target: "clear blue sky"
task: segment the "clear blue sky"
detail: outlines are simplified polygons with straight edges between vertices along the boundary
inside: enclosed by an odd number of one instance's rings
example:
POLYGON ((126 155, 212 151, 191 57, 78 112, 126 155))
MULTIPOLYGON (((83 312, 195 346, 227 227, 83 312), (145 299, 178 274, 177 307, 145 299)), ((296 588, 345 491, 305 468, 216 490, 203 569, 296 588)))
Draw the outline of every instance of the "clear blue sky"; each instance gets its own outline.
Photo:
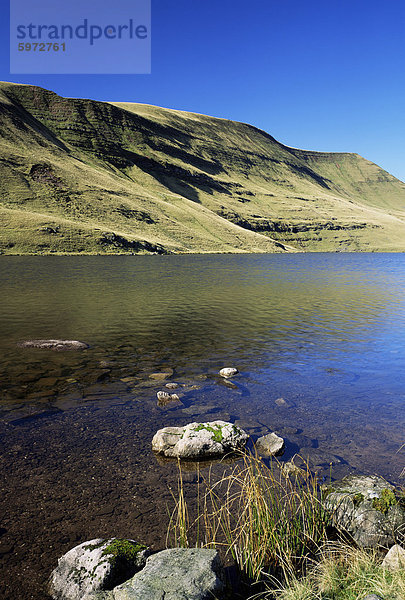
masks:
POLYGON ((66 96, 121 101, 133 101, 192 111, 251 123, 265 130, 285 144, 313 150, 357 152, 405 181, 405 2, 401 0, 310 0, 306 2, 297 0, 152 0, 152 75, 10 75, 8 41, 8 3, 1 0, 2 14, 0 29, 1 39, 0 79, 39 85, 66 96))

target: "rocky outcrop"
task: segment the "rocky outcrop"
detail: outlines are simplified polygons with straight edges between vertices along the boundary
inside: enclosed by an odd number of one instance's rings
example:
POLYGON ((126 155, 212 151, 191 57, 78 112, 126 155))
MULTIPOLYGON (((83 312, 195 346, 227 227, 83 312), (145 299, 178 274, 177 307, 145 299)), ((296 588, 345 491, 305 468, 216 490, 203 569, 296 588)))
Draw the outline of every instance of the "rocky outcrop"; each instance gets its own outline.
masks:
POLYGON ((274 433, 270 433, 257 439, 255 446, 258 453, 263 457, 281 456, 285 450, 285 443, 284 439, 274 433))
POLYGON ((18 346, 25 348, 33 348, 48 349, 56 351, 81 350, 89 348, 88 344, 75 340, 68 340, 50 339, 46 340, 38 339, 33 340, 27 340, 19 343, 18 346))
POLYGON ((49 592, 54 600, 92 600, 104 590, 111 590, 131 577, 144 566, 149 552, 147 547, 132 540, 127 540, 112 538, 107 540, 101 539, 96 539, 82 543, 69 551, 58 560, 58 565, 52 573, 49 584, 49 592))
POLYGON ((128 581, 113 590, 113 600, 175 600, 209 600, 219 597, 224 588, 219 559, 215 550, 193 548, 189 549, 178 548, 165 550, 152 556, 148 559, 144 568, 128 581))
POLYGON ((397 493, 394 487, 381 477, 373 476, 360 476, 352 475, 344 478, 327 486, 323 486, 323 492, 326 497, 325 502, 331 513, 336 526, 347 531, 352 536, 356 543, 363 547, 392 546, 395 542, 400 529, 405 526, 405 508, 402 497, 397 493))
POLYGON ((245 446, 249 436, 245 431, 233 424, 220 420, 210 422, 202 423, 195 422, 182 427, 167 427, 158 431, 153 438, 152 443, 152 449, 157 452, 167 457, 177 457, 187 459, 203 458, 223 455, 230 452, 243 448, 245 446))

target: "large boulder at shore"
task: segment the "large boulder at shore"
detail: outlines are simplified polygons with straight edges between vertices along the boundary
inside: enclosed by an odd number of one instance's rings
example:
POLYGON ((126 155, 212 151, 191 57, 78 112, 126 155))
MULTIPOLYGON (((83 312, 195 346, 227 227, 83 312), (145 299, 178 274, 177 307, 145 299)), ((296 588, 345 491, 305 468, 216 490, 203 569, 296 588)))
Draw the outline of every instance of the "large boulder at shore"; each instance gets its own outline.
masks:
POLYGON ((280 456, 284 453, 285 449, 285 442, 283 438, 279 436, 274 433, 270 433, 257 439, 255 446, 258 453, 261 456, 265 458, 275 456, 280 456))
POLYGON ((364 476, 351 475, 323 487, 326 507, 331 511, 334 522, 337 527, 346 531, 350 534, 357 544, 363 547, 392 546, 395 542, 398 534, 405 526, 405 508, 403 496, 396 491, 394 487, 381 477, 375 476, 364 476))
POLYGON ((58 560, 58 565, 51 574, 49 585, 49 592, 54 600, 92 600, 103 597, 102 590, 111 590, 131 577, 145 565, 149 551, 147 547, 132 540, 112 539, 96 539, 82 543, 69 551, 58 560))
POLYGON ((218 554, 215 550, 195 548, 191 549, 177 548, 162 551, 148 558, 145 567, 128 581, 113 590, 113 600, 163 600, 210 600, 220 597, 224 587, 218 554))
POLYGON ((246 432, 234 424, 219 420, 215 421, 202 423, 193 422, 183 427, 167 427, 158 431, 153 438, 152 443, 152 449, 157 452, 167 457, 175 457, 187 459, 203 458, 223 455, 227 453, 235 451, 244 447, 249 437, 246 432))
POLYGON ((19 343, 18 346, 25 348, 31 348, 48 349, 56 351, 77 350, 83 350, 89 348, 89 344, 75 340, 68 340, 50 339, 46 340, 40 339, 36 339, 34 340, 27 340, 19 343))

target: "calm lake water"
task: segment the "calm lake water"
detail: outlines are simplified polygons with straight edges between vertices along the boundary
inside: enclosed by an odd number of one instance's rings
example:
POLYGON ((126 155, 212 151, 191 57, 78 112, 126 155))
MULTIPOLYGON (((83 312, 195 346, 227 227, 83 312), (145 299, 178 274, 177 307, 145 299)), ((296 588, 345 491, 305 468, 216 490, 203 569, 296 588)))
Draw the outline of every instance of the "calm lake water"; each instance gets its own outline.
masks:
MULTIPOLYGON (((162 426, 221 418, 242 425, 253 438, 275 430, 287 440, 286 461, 298 452, 324 477, 340 477, 350 472, 378 473, 398 483, 405 455, 400 449, 405 440, 405 263, 403 254, 298 254, 294 255, 123 256, 103 257, 0 257, 0 414, 2 490, 0 502, 0 557, 4 566, 0 590, 1 598, 44 598, 44 582, 61 554, 80 541, 106 535, 140 538, 157 548, 163 547, 170 491, 176 476, 176 465, 158 462, 150 450, 151 436, 162 426), (56 352, 18 347, 18 342, 37 338, 77 339, 89 343, 89 349, 79 352, 56 352), (180 406, 157 407, 156 394, 165 384, 149 377, 168 368, 175 370, 169 381, 179 382, 180 406), (216 375, 223 366, 236 366, 241 373, 228 384, 216 375)), ((196 483, 191 469, 188 484, 196 483)))

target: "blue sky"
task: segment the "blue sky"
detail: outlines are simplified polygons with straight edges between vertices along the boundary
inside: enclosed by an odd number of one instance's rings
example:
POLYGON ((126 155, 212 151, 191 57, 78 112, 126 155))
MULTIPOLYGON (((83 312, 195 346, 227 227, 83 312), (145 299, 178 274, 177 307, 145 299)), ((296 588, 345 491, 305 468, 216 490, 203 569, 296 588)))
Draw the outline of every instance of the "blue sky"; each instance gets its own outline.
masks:
MULTIPOLYGON (((333 0, 329 1, 267 0, 152 0, 152 73, 148 75, 9 75, 8 3, 0 0, 2 16, 0 28, 0 79, 43 86, 65 96, 94 98, 100 100, 133 101, 192 111, 251 123, 265 130, 287 145, 314 150, 356 152, 378 164, 399 178, 405 181, 405 3, 401 0, 388 0, 384 3, 371 0, 333 0)), ((98 2, 102 13, 104 2, 98 2)))

